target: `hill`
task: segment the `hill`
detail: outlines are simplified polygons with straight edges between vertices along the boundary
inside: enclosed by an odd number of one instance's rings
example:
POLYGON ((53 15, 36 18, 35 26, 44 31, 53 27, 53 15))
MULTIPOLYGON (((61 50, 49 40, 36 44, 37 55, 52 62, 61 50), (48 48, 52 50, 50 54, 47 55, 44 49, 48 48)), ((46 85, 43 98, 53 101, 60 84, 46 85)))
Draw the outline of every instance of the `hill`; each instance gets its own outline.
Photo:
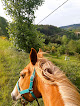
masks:
POLYGON ((58 35, 62 36, 66 34, 67 36, 69 32, 65 30, 55 26, 49 25, 38 25, 37 28, 37 30, 44 34, 48 36, 53 36, 58 35))
POLYGON ((41 34, 42 33, 46 35, 45 40, 46 41, 45 44, 48 44, 49 42, 53 43, 57 43, 60 44, 61 43, 60 38, 61 37, 64 35, 66 35, 68 39, 74 39, 75 41, 76 37, 76 36, 74 32, 72 31, 68 31, 64 29, 50 25, 38 25, 37 28, 38 32, 39 30, 41 34))
POLYGON ((68 30, 79 31, 80 33, 80 24, 75 24, 66 26, 59 27, 62 29, 68 30))

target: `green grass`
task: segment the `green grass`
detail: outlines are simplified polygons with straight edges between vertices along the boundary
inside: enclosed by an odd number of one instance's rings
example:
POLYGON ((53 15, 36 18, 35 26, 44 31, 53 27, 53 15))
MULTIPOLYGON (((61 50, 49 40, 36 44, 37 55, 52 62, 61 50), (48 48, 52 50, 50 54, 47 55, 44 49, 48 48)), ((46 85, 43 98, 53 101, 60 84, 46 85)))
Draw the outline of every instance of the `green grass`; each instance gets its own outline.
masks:
POLYGON ((16 51, 13 47, 12 49, 10 42, 7 40, 0 39, 0 106, 12 106, 13 100, 12 102, 11 96, 12 95, 10 95, 15 85, 17 80, 18 80, 20 71, 29 63, 29 55, 28 53, 20 52, 16 51))

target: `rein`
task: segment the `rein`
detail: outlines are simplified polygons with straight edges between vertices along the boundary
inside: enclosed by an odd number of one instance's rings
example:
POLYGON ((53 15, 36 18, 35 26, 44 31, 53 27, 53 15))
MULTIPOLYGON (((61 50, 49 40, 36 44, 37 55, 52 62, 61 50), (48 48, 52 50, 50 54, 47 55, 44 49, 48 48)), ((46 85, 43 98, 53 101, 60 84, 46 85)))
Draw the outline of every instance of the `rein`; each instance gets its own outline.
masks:
POLYGON ((34 71, 30 78, 30 83, 29 88, 21 91, 20 92, 19 81, 17 81, 17 85, 18 91, 21 95, 22 97, 25 101, 26 104, 26 100, 22 95, 26 93, 30 93, 31 94, 33 98, 35 98, 38 104, 38 106, 40 106, 38 102, 37 98, 34 94, 32 90, 33 88, 33 82, 35 75, 35 69, 34 67, 34 71))

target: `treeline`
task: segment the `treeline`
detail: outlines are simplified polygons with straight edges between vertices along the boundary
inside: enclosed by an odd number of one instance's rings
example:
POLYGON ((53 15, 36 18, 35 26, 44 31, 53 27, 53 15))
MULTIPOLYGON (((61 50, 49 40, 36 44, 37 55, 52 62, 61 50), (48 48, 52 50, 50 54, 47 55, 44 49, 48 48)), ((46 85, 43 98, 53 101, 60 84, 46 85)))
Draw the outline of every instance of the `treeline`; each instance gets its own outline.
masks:
POLYGON ((63 37, 61 36, 66 35, 68 39, 72 39, 75 40, 79 39, 73 31, 68 31, 54 26, 50 25, 38 25, 37 28, 37 30, 46 35, 45 38, 45 44, 48 44, 49 42, 54 43, 62 44, 61 43, 60 37, 63 37))
POLYGON ((0 17, 0 36, 4 36, 8 37, 11 42, 16 46, 19 51, 23 50, 27 52, 29 52, 32 47, 33 47, 37 50, 38 50, 40 46, 43 50, 43 51, 47 51, 52 53, 56 53, 58 56, 62 54, 75 55, 79 58, 80 58, 80 36, 78 36, 72 31, 67 31, 63 29, 50 25, 41 25, 35 26, 31 25, 31 28, 30 26, 28 30, 28 27, 24 21, 21 26, 17 27, 17 26, 14 22, 10 23, 10 30, 9 27, 7 32, 7 30, 8 24, 6 20, 4 18, 0 17), (20 30, 19 35, 17 32, 20 30), (23 24, 24 24, 26 25, 22 27, 23 24), (8 32, 11 32, 9 34, 8 36, 8 32), (20 28, 20 29, 17 28, 21 27, 20 28), (23 29, 26 28, 25 30, 23 29))
POLYGON ((80 24, 75 24, 66 26, 59 27, 66 30, 70 30, 78 32, 76 31, 79 31, 80 33, 80 24))

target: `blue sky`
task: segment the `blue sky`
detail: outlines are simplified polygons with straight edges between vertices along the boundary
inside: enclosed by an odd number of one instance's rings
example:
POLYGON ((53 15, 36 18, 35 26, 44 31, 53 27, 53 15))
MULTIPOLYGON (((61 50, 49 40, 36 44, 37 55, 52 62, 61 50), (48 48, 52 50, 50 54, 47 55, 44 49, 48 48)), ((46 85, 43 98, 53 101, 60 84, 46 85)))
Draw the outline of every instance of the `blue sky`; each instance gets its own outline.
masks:
MULTIPOLYGON (((80 25, 80 0, 69 0, 69 1, 56 11, 52 14, 46 19, 42 22, 39 24, 47 24, 57 26, 59 27, 62 26, 74 24, 78 24, 79 23, 80 25)), ((36 18, 34 22, 36 24, 38 23, 45 17, 60 5, 67 0, 45 0, 45 1, 42 6, 38 8, 39 9, 35 11, 35 14, 36 18)), ((2 3, 1 5, 1 0, 0 1, 0 16, 1 16, 7 19, 8 20, 10 20, 9 16, 6 16, 6 14, 3 10, 2 3)))

